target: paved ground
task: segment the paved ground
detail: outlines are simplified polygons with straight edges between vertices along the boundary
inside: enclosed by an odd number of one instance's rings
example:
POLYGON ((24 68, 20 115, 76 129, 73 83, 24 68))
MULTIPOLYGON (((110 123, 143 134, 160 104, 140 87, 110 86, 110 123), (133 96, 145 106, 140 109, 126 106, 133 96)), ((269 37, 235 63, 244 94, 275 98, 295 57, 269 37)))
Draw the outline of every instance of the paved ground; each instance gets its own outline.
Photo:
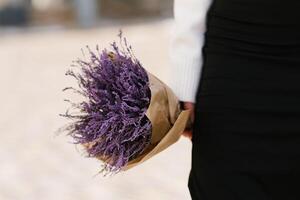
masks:
POLYGON ((72 60, 81 55, 80 48, 87 44, 92 46, 96 44, 107 46, 109 42, 117 38, 118 29, 122 28, 126 37, 132 45, 137 56, 147 69, 168 83, 167 69, 168 65, 167 49, 169 40, 168 36, 171 24, 169 20, 161 20, 144 23, 105 26, 100 28, 87 30, 66 30, 62 29, 50 30, 31 29, 26 31, 0 31, 0 57, 1 61, 0 86, 1 95, 0 102, 0 131, 1 136, 0 145, 0 200, 97 200, 101 199, 112 200, 190 200, 187 183, 190 168, 191 144, 187 139, 182 137, 177 143, 150 160, 126 172, 113 177, 94 176, 98 171, 100 163, 93 159, 86 158, 76 151, 75 145, 70 144, 71 139, 63 135, 55 136, 54 132, 67 121, 57 115, 63 112, 68 105, 63 101, 65 94, 61 91, 62 87, 75 83, 64 75, 72 60))

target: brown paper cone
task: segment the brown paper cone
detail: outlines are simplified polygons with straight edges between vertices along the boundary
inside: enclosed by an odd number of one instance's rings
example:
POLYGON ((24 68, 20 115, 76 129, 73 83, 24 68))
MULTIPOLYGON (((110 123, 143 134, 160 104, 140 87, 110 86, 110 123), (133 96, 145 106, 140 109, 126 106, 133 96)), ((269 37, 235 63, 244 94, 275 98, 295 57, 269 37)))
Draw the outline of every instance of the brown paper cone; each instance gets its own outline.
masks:
POLYGON ((180 110, 179 100, 177 98, 170 88, 155 76, 148 72, 149 79, 150 83, 151 95, 151 101, 148 109, 146 114, 152 124, 152 135, 150 144, 147 148, 141 155, 131 161, 121 169, 125 171, 137 165, 138 165, 154 156, 176 142, 177 142, 188 123, 190 114, 190 110, 180 110))

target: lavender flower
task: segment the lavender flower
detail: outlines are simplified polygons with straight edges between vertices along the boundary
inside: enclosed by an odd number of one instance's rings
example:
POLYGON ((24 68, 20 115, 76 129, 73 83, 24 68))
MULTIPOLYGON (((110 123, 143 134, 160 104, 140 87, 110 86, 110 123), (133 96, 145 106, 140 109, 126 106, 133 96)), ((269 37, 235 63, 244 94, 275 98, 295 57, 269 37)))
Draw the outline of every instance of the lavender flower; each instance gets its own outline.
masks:
POLYGON ((70 101, 75 109, 79 110, 79 115, 71 114, 67 111, 63 116, 75 120, 67 128, 68 132, 74 139, 76 144, 81 144, 85 146, 89 157, 97 157, 104 161, 104 167, 101 171, 117 172, 131 160, 135 158, 143 152, 150 143, 152 127, 150 121, 145 114, 150 103, 151 95, 148 76, 146 71, 135 57, 130 46, 128 46, 126 39, 122 37, 122 31, 120 31, 119 36, 120 49, 115 42, 111 43, 112 51, 106 49, 99 51, 98 45, 96 48, 97 52, 93 52, 87 45, 89 56, 88 61, 79 59, 75 62, 75 66, 79 67, 79 73, 70 70, 65 74, 72 76, 78 80, 79 89, 68 87, 63 90, 71 89, 84 96, 86 100, 76 104, 70 101))

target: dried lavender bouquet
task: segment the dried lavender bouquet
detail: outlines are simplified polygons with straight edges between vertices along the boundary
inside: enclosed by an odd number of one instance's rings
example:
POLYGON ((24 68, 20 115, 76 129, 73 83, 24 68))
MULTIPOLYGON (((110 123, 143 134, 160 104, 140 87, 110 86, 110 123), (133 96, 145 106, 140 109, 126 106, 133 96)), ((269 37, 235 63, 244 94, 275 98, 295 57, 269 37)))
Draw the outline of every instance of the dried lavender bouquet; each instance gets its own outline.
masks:
POLYGON ((111 43, 111 50, 104 49, 100 51, 97 45, 95 53, 88 46, 88 61, 79 59, 74 62, 76 67, 80 71, 76 73, 74 70, 68 70, 66 74, 75 78, 78 82, 79 90, 72 87, 68 87, 63 90, 72 90, 84 97, 83 101, 79 103, 75 103, 71 102, 73 112, 78 114, 73 114, 68 111, 61 115, 73 121, 64 129, 74 138, 74 143, 83 145, 88 157, 94 157, 102 161, 102 166, 101 172, 116 174, 118 172, 127 170, 141 163, 162 151, 179 139, 184 128, 188 125, 190 110, 181 110, 179 102, 177 98, 170 88, 155 76, 144 69, 139 61, 134 55, 131 46, 127 44, 126 38, 122 36, 122 31, 119 32, 119 47, 116 42, 111 43))

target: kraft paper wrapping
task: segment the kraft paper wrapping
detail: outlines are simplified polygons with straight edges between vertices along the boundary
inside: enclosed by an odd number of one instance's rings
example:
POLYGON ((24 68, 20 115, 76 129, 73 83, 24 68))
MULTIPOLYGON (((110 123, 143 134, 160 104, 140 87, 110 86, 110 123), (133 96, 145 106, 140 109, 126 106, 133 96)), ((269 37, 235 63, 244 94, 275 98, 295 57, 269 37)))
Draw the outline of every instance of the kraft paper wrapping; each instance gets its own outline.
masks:
POLYGON ((142 163, 164 150, 171 145, 177 142, 181 136, 181 132, 182 133, 189 122, 190 110, 180 110, 179 100, 169 87, 160 80, 155 76, 148 72, 149 82, 150 82, 151 98, 150 104, 147 110, 146 114, 152 124, 152 133, 150 145, 147 148, 141 155, 134 159, 128 162, 127 165, 122 168, 123 172, 133 167, 142 163))

